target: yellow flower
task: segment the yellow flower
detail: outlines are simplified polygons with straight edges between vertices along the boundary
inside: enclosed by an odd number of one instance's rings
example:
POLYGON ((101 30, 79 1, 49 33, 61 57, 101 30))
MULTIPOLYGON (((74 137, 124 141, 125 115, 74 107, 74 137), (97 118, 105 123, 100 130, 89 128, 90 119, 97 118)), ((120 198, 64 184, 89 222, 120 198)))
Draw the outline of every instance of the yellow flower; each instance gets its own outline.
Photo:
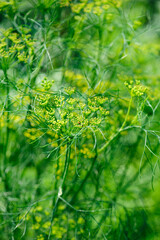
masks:
POLYGON ((32 229, 36 230, 40 228, 40 224, 39 223, 35 223, 37 224, 32 225, 32 229))
POLYGON ((37 238, 37 240, 44 240, 44 238, 42 234, 40 234, 37 238))
POLYGON ((48 229, 50 227, 51 223, 51 222, 48 221, 44 223, 42 227, 46 229, 48 229))
POLYGON ((36 222, 39 222, 37 223, 41 222, 42 218, 41 216, 36 216, 35 218, 36 222))
POLYGON ((42 209, 42 206, 37 206, 35 209, 35 211, 42 211, 43 207, 42 209))

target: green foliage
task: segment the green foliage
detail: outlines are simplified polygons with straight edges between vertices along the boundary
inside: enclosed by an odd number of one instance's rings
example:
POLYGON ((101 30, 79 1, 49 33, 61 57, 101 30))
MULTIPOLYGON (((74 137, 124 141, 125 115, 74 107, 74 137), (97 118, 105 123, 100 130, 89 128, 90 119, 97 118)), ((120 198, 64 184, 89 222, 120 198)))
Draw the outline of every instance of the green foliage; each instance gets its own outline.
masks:
POLYGON ((159 42, 159 18, 158 13, 159 3, 148 11, 151 2, 126 0, 121 1, 111 0, 82 0, 78 1, 62 0, 39 0, 31 1, 12 0, 0 2, 0 162, 1 166, 0 177, 0 235, 2 240, 15 239, 31 240, 62 239, 76 240, 83 239, 139 239, 154 240, 160 238, 159 217, 159 145, 160 139, 159 124, 160 108, 159 110, 160 96, 159 83, 160 79, 159 60, 160 47, 159 42))

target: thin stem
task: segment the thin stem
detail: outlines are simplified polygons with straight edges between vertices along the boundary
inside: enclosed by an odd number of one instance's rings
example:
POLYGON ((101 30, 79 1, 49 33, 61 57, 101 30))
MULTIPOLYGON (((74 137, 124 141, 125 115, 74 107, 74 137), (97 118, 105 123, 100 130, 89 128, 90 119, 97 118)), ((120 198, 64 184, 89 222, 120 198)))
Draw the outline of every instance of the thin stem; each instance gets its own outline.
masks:
POLYGON ((129 104, 128 110, 124 121, 121 127, 121 131, 123 129, 127 121, 128 117, 130 113, 132 102, 133 98, 131 94, 131 98, 129 104))
POLYGON ((105 150, 111 143, 120 133, 120 132, 124 130, 120 130, 110 138, 111 139, 107 141, 98 151, 98 153, 104 152, 102 151, 105 150))
MULTIPOLYGON (((54 189, 56 192, 58 185, 58 181, 56 180, 58 180, 57 176, 58 174, 57 173, 59 169, 59 165, 60 151, 60 144, 61 146, 60 141, 60 137, 58 138, 58 142, 57 157, 57 164, 55 176, 55 182, 54 189)), ((54 196, 53 200, 53 204, 52 204, 54 207, 56 199, 54 196)))
MULTIPOLYGON (((9 139, 9 131, 10 113, 10 95, 9 80, 7 74, 7 69, 4 69, 3 72, 5 77, 6 85, 6 93, 7 97, 6 106, 6 135, 4 149, 3 167, 2 176, 4 184, 5 191, 8 192, 9 192, 10 188, 8 182, 8 180, 6 170, 8 166, 8 161, 7 154, 9 139)), ((9 201, 7 195, 3 198, 5 199, 6 208, 6 212, 8 213, 10 212, 9 201)), ((8 221, 8 218, 6 217, 3 218, 5 219, 3 220, 8 221)), ((9 221, 9 228, 11 227, 11 223, 9 221)), ((8 237, 10 237, 10 233, 8 230, 8 237)))
MULTIPOLYGON (((10 108, 9 110, 10 104, 10 93, 9 82, 7 74, 7 70, 4 70, 4 74, 6 83, 6 93, 7 97, 6 106, 6 115, 7 113, 6 120, 6 137, 5 141, 4 154, 4 159, 3 166, 4 172, 3 170, 4 176, 5 179, 5 168, 7 168, 8 161, 7 160, 7 152, 8 148, 9 134, 9 128, 10 112, 10 108)), ((8 188, 6 185, 7 188, 6 191, 8 188)))
POLYGON ((101 47, 102 43, 101 44, 102 37, 102 32, 101 25, 98 29, 99 40, 98 43, 98 48, 97 61, 99 63, 101 55, 101 49, 102 45, 101 47))
POLYGON ((61 184, 58 190, 57 198, 55 204, 54 208, 53 208, 51 220, 51 224, 48 236, 48 240, 50 239, 51 232, 52 228, 53 222, 55 215, 60 199, 60 197, 61 197, 63 193, 63 189, 65 182, 68 171, 70 157, 71 147, 71 143, 68 139, 66 146, 66 152, 65 163, 63 175, 61 184))

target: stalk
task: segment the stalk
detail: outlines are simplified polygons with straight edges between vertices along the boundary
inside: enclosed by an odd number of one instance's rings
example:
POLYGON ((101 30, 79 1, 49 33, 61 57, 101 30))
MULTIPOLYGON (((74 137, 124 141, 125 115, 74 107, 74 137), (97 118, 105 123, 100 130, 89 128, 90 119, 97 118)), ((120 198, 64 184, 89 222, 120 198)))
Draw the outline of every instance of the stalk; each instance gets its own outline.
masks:
MULTIPOLYGON (((4 187, 6 192, 9 192, 10 188, 8 182, 8 180, 6 170, 8 166, 9 162, 7 155, 8 146, 9 140, 9 131, 10 113, 10 93, 9 80, 7 74, 7 69, 4 69, 3 71, 5 79, 6 85, 6 93, 7 97, 6 106, 6 138, 4 138, 4 156, 3 161, 2 174, 2 178, 4 183, 4 187)), ((9 203, 7 195, 4 197, 6 204, 6 213, 9 213, 10 211, 9 203)), ((6 231, 8 237, 10 237, 10 231, 8 231, 7 227, 5 227, 5 231, 6 231)), ((8 217, 6 216, 4 216, 4 221, 8 221, 8 217)), ((9 229, 11 229, 11 224, 9 221, 9 229)))
MULTIPOLYGON (((57 174, 57 173, 59 169, 59 164, 60 150, 60 136, 58 139, 58 143, 57 158, 57 163, 56 172, 55 176, 56 176, 54 188, 55 192, 56 191, 58 187, 57 174)), ((53 200, 52 206, 54 206, 56 201, 56 197, 54 197, 53 200)))
POLYGON ((50 238, 53 222, 55 215, 60 199, 60 198, 63 193, 63 189, 65 182, 68 171, 70 157, 71 149, 71 143, 68 139, 66 146, 66 150, 65 163, 63 174, 62 181, 58 190, 57 198, 55 204, 54 208, 53 208, 51 220, 51 224, 49 232, 48 237, 47 239, 49 240, 50 238))
POLYGON ((9 110, 10 106, 10 95, 9 80, 7 74, 7 70, 4 70, 4 74, 6 83, 6 93, 7 97, 6 106, 6 115, 7 113, 6 120, 6 136, 4 150, 4 155, 3 170, 3 174, 6 191, 8 191, 8 186, 6 177, 5 170, 6 169, 8 165, 7 152, 8 148, 9 136, 9 127, 10 115, 10 111, 9 113, 10 109, 9 110))
POLYGON ((127 121, 128 117, 130 113, 132 102, 133 98, 131 94, 131 98, 129 104, 128 110, 124 121, 122 125, 120 130, 122 130, 124 127, 127 121))

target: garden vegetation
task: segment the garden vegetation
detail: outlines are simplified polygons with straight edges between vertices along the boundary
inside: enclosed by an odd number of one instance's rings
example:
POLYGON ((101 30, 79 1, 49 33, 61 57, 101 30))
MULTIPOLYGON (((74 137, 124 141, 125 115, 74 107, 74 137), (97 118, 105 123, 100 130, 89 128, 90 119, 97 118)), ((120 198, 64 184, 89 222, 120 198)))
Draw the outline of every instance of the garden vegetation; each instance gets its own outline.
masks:
POLYGON ((160 125, 160 28, 159 1, 131 0, 9 0, 0 1, 0 167, 0 240, 56 240, 60 239, 69 240, 156 240, 160 239, 160 197, 159 193, 160 125))

